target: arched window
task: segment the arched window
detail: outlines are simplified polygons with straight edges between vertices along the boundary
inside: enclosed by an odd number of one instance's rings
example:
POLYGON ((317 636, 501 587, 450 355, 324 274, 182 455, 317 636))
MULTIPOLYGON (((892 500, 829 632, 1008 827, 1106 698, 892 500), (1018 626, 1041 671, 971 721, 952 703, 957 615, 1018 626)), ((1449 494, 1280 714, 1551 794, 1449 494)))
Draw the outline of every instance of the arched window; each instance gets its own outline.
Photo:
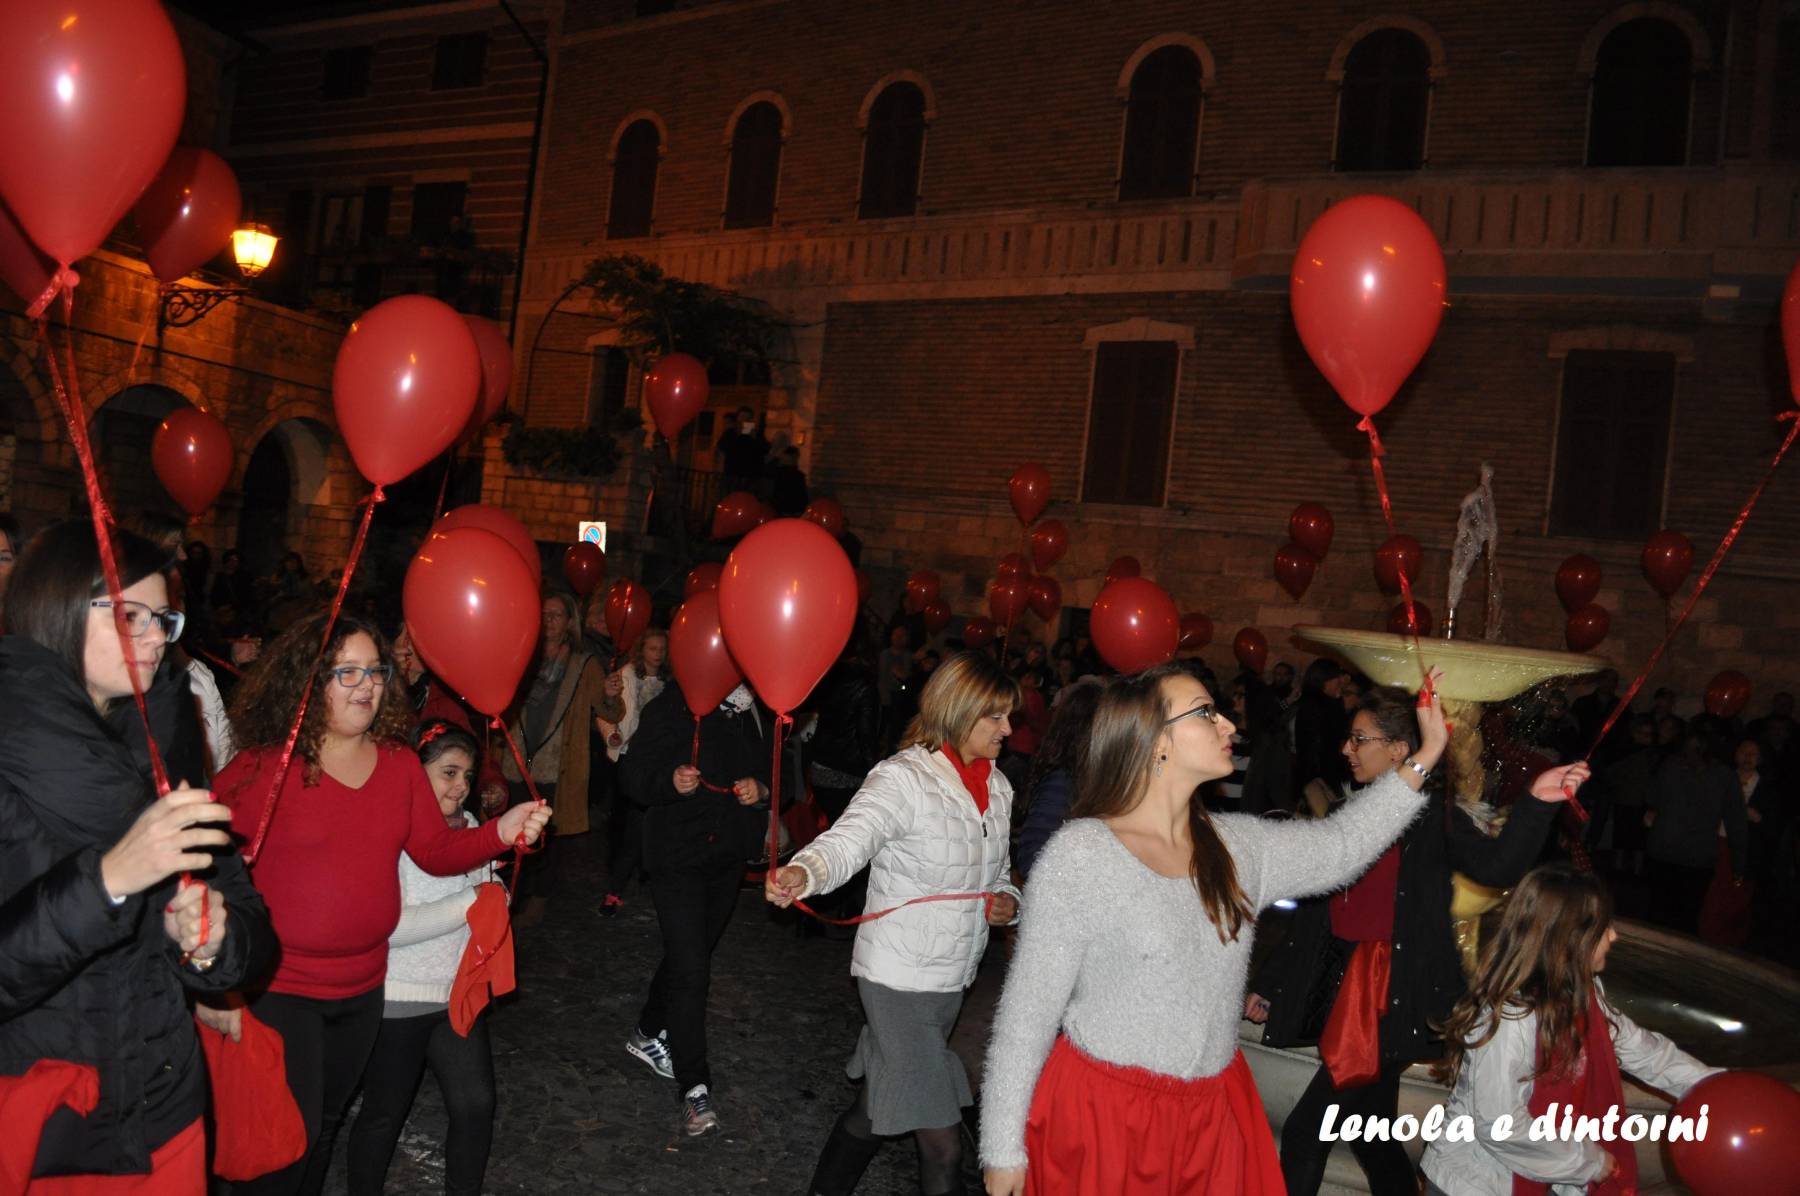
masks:
POLYGON ((656 124, 647 118, 632 123, 620 137, 614 157, 612 187, 606 236, 617 239, 647 236, 651 229, 661 148, 661 138, 656 124))
POLYGON ((913 215, 916 207, 926 125, 924 92, 912 82, 900 81, 887 86, 874 101, 868 114, 858 208, 858 219, 873 219, 913 215))
POLYGON ((774 103, 759 100, 747 108, 738 118, 731 140, 724 224, 727 229, 771 226, 773 222, 782 144, 782 114, 774 103))
POLYGON ((1619 23, 1603 40, 1594 59, 1587 159, 1592 166, 1666 166, 1687 163, 1693 49, 1686 35, 1673 23, 1653 17, 1643 17, 1619 23))
POLYGON ((1345 60, 1339 96, 1338 131, 1334 168, 1344 171, 1400 171, 1420 169, 1424 162, 1430 90, 1430 54, 1424 42, 1409 30, 1391 27, 1374 30, 1355 44, 1345 60))
POLYGON ((1148 55, 1133 72, 1129 88, 1118 194, 1121 200, 1185 197, 1193 194, 1202 100, 1202 66, 1196 55, 1184 45, 1167 45, 1148 55))

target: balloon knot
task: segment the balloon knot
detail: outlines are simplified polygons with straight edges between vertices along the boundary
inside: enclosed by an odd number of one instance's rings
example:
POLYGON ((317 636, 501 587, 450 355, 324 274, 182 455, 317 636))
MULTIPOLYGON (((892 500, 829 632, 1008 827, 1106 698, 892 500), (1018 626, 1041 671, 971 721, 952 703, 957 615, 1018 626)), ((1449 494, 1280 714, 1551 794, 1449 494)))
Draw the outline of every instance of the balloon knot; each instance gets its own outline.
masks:
POLYGON ((70 292, 80 283, 79 274, 65 265, 51 275, 47 285, 27 309, 27 317, 33 320, 39 320, 43 318, 49 307, 59 294, 70 292))
POLYGON ((1800 420, 1800 409, 1795 409, 1782 412, 1776 416, 1777 422, 1782 422, 1800 420))
POLYGON ((368 500, 370 505, 379 504, 386 501, 386 497, 383 487, 377 483, 368 500))
POLYGON ((1366 433, 1370 441, 1372 455, 1376 457, 1385 456, 1385 448, 1380 439, 1375 425, 1371 416, 1365 415, 1356 426, 1358 430, 1366 433))

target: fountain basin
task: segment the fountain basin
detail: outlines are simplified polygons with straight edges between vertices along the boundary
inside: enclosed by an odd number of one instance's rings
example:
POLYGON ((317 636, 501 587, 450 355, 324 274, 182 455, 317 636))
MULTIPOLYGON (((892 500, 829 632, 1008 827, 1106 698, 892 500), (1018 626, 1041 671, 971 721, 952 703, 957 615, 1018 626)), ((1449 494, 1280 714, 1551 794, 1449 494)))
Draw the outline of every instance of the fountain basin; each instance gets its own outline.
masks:
POLYGON ((1537 684, 1556 677, 1588 674, 1610 667, 1607 659, 1594 655, 1500 645, 1483 641, 1424 638, 1418 641, 1398 634, 1310 625, 1293 627, 1294 638, 1322 651, 1340 656, 1376 683, 1417 691, 1426 668, 1435 667, 1443 671, 1439 692, 1444 699, 1477 702, 1506 701, 1537 684))

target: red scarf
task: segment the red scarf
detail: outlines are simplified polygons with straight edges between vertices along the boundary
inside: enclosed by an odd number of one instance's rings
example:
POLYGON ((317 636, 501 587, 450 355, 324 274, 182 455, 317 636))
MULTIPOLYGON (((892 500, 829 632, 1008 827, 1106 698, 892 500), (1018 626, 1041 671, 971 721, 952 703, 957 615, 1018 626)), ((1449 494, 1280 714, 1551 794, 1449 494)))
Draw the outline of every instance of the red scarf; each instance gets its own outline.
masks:
MULTIPOLYGON (((1581 1055, 1571 1073, 1563 1076, 1539 1075, 1534 1084, 1527 1108, 1533 1118, 1544 1113, 1553 1101, 1565 1108, 1574 1105, 1576 1116, 1603 1118, 1612 1107, 1624 1112, 1622 1080, 1610 1035, 1610 1028, 1596 992, 1591 990, 1581 1055)), ((1620 1139, 1600 1143, 1614 1158, 1618 1166, 1608 1181, 1588 1184, 1588 1196, 1630 1196, 1637 1191, 1637 1171, 1633 1144, 1620 1139)), ((1512 1196, 1547 1196, 1549 1186, 1514 1175, 1512 1196)), ((1546 1063, 1540 1045, 1536 1066, 1541 1067, 1546 1063)))
POLYGON ((952 765, 975 804, 980 814, 985 815, 989 804, 988 782, 992 769, 992 761, 984 758, 979 758, 969 765, 964 765, 955 749, 947 743, 942 746, 942 753, 952 765))

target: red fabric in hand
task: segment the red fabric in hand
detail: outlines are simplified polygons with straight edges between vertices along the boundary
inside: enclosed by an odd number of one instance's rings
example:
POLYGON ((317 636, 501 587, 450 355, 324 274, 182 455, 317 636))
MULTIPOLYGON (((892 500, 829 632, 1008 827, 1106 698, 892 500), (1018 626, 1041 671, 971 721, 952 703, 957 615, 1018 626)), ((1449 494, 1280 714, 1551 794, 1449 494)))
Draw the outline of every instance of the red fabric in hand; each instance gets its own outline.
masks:
POLYGON ((466 915, 472 933, 460 962, 449 1000, 449 1021, 458 1035, 466 1037, 483 1008, 495 997, 511 992, 516 987, 514 947, 505 891, 497 882, 480 885, 476 899, 466 915))
POLYGON ((196 1024, 211 1080, 211 1108, 214 1124, 213 1173, 221 1178, 234 1181, 250 1180, 287 1166, 303 1156, 307 1148, 305 1123, 288 1084, 284 1041, 280 1032, 258 1020, 247 1009, 242 1011, 241 1040, 234 1043, 229 1036, 202 1024, 196 1024))
POLYGON ((1387 1005, 1391 975, 1392 943, 1384 940, 1366 940, 1358 942, 1341 982, 1319 1043, 1319 1052, 1335 1086, 1341 1089, 1373 1083, 1380 1075, 1379 1023, 1387 1005))
POLYGON ((95 1107, 99 1093, 98 1073, 92 1066, 57 1060, 39 1060, 23 1075, 0 1078, 0 1190, 23 1193, 29 1185, 43 1126, 53 1113, 65 1105, 84 1117, 95 1107))

